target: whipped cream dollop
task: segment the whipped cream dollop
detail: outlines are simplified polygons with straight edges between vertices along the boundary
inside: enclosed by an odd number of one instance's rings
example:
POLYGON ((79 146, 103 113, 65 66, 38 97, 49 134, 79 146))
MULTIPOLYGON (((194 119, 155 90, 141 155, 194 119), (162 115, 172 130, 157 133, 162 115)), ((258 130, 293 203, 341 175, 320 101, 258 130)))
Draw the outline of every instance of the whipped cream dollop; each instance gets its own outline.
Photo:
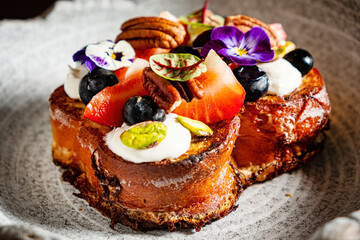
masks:
POLYGON ((302 81, 302 77, 300 71, 297 69, 290 63, 286 59, 281 58, 271 62, 261 63, 257 66, 262 69, 267 75, 269 79, 269 86, 268 93, 277 95, 282 97, 283 96, 289 94, 301 85, 302 81))
POLYGON ((165 139, 156 146, 151 148, 145 149, 135 149, 127 146, 122 143, 120 136, 123 132, 130 127, 125 123, 120 127, 114 129, 105 135, 105 140, 106 144, 110 150, 124 159, 135 163, 139 163, 160 161, 164 159, 173 159, 179 157, 189 149, 191 141, 191 135, 188 129, 184 128, 176 119, 177 115, 175 114, 167 114, 164 123, 167 127, 167 133, 165 139))
POLYGON ((81 80, 89 71, 84 64, 77 62, 77 63, 74 69, 70 65, 69 67, 69 72, 65 81, 64 85, 64 89, 66 93, 70 98, 75 99, 80 99, 79 90, 79 85, 81 80))

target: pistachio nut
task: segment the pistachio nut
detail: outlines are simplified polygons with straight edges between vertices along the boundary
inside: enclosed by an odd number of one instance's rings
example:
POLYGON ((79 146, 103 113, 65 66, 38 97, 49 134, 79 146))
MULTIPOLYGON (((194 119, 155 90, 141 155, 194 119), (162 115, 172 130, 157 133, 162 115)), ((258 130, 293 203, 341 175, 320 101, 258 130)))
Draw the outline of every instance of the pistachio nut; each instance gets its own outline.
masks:
POLYGON ((195 135, 200 136, 210 136, 214 133, 213 132, 209 126, 204 123, 200 121, 191 119, 186 117, 181 116, 177 116, 177 120, 186 128, 192 133, 195 135))
POLYGON ((167 133, 167 129, 166 125, 161 122, 148 121, 142 122, 134 125, 129 128, 120 135, 120 138, 123 144, 129 147, 136 149, 144 149, 154 147, 164 140, 167 133))

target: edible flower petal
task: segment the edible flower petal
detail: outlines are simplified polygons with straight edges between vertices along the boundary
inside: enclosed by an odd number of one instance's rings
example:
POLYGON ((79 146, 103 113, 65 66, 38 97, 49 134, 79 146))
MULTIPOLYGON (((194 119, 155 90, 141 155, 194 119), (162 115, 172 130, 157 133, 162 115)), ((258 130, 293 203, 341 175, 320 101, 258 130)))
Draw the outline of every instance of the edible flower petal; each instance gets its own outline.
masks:
POLYGON ((89 70, 90 72, 98 66, 91 60, 91 59, 87 57, 85 53, 86 47, 83 48, 75 53, 73 56, 73 60, 76 62, 80 62, 81 64, 85 64, 85 65, 89 70))
POLYGON ((296 49, 296 45, 292 42, 291 41, 287 41, 277 49, 275 51, 275 58, 282 58, 288 53, 296 49))
POLYGON ((285 42, 287 38, 287 34, 284 29, 280 23, 271 23, 273 24, 269 24, 269 26, 274 33, 276 37, 276 39, 282 43, 281 45, 285 44, 285 42))
POLYGON ((225 26, 214 28, 211 34, 211 40, 204 45, 201 50, 201 55, 206 56, 211 49, 212 49, 219 54, 229 59, 235 63, 239 65, 255 65, 259 61, 266 62, 272 60, 274 57, 274 52, 275 51, 271 50, 270 40, 268 36, 264 30, 260 27, 254 27, 249 31, 245 34, 237 28, 232 26, 225 26))
POLYGON ((124 40, 115 43, 111 41, 104 41, 94 44, 90 44, 85 47, 77 52, 73 56, 73 61, 80 61, 81 63, 86 65, 90 72, 97 67, 112 71, 118 70, 119 68, 126 67, 130 66, 134 60, 135 56, 135 51, 129 43, 124 40))

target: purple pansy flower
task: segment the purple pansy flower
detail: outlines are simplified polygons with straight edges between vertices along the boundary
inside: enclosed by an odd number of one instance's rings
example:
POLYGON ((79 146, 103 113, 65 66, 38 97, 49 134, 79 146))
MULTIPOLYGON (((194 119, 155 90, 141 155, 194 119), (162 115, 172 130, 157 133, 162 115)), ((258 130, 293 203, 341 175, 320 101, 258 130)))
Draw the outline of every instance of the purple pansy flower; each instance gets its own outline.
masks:
POLYGON ((129 67, 134 60, 135 56, 135 51, 129 43, 124 40, 115 43, 111 41, 104 41, 94 44, 90 44, 80 50, 73 55, 73 61, 80 61, 81 63, 86 65, 90 72, 94 69, 98 67, 103 68, 107 70, 114 71, 120 68, 125 67, 129 67))
POLYGON ((254 27, 249 31, 245 34, 237 28, 232 26, 225 26, 219 27, 213 29, 211 33, 211 40, 204 45, 201 50, 201 55, 206 56, 211 49, 212 49, 219 54, 229 59, 235 63, 239 65, 254 65, 258 62, 256 60, 264 62, 272 60, 274 57, 274 52, 275 51, 271 50, 270 40, 268 36, 264 30, 260 27, 254 27))

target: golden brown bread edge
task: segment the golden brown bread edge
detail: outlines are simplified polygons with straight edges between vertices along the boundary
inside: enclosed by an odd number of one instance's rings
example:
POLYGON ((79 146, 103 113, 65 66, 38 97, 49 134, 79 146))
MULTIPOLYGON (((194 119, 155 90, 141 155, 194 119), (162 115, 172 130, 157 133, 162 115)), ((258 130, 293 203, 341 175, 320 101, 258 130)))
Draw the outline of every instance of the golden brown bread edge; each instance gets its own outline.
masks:
POLYGON ((174 161, 166 160, 157 162, 137 164, 126 161, 109 150, 104 141, 105 134, 111 130, 109 127, 101 126, 83 118, 84 105, 79 101, 68 98, 64 92, 63 87, 59 87, 50 97, 50 117, 53 135, 52 145, 54 162, 68 169, 63 175, 65 179, 69 181, 81 192, 77 195, 85 199, 92 206, 111 219, 112 226, 116 223, 121 223, 137 230, 160 229, 173 230, 183 228, 194 228, 199 230, 202 226, 224 216, 235 209, 235 204, 242 189, 242 184, 234 168, 230 156, 239 128, 239 117, 217 123, 211 126, 214 131, 213 136, 204 138, 193 137, 190 149, 184 154, 174 161))
POLYGON ((303 79, 302 85, 288 96, 283 97, 268 95, 259 99, 255 102, 246 102, 238 115, 241 120, 241 128, 232 155, 236 163, 236 167, 243 178, 247 180, 249 184, 270 179, 284 172, 287 172, 296 168, 311 160, 319 154, 323 147, 324 139, 323 131, 326 127, 328 122, 330 111, 330 103, 324 82, 318 70, 314 67, 303 79))
POLYGON ((171 230, 182 228, 198 228, 225 215, 235 208, 235 202, 243 188, 255 182, 263 181, 294 169, 317 156, 323 145, 319 138, 328 121, 330 110, 330 103, 323 80, 318 70, 313 68, 304 78, 301 86, 290 95, 284 98, 268 95, 255 102, 246 102, 238 115, 242 123, 237 139, 235 135, 239 127, 239 119, 224 121, 212 126, 217 137, 212 140, 194 139, 191 149, 176 162, 165 161, 147 164, 134 164, 123 160, 109 151, 104 144, 103 137, 111 129, 94 123, 83 118, 84 105, 79 101, 69 99, 61 86, 50 97, 50 116, 53 133, 53 161, 69 169, 63 174, 80 192, 80 196, 111 219, 113 225, 118 222, 138 230, 157 229, 161 228, 171 230), (171 184, 171 179, 186 180, 178 189, 178 184, 171 184), (235 138, 236 142, 232 153, 232 157, 228 158, 235 138), (211 185, 216 180, 223 179, 215 186, 211 185), (191 175, 195 177, 188 181, 187 176, 191 175), (215 204, 207 204, 215 199, 215 204), (143 179, 149 180, 145 185, 143 179), (212 187, 208 188, 209 183, 212 187))

